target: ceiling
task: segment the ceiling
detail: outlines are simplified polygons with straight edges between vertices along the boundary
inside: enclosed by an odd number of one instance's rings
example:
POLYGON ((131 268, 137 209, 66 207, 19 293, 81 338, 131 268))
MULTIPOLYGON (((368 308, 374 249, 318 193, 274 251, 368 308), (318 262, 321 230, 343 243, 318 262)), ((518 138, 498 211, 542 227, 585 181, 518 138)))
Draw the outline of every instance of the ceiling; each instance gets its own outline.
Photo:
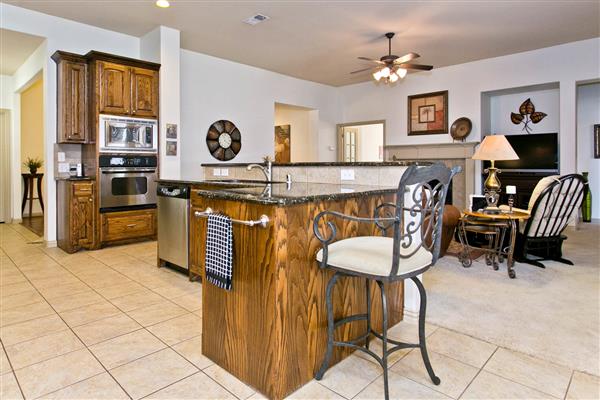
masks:
POLYGON ((41 37, 22 33, 4 29, 0 29, 0 75, 13 75, 16 71, 45 39, 41 37))
POLYGON ((350 75, 352 71, 369 65, 356 59, 357 55, 378 58, 387 53, 387 44, 382 35, 387 31, 397 32, 392 49, 394 54, 401 55, 411 51, 421 54, 419 62, 440 67, 540 48, 600 36, 600 2, 571 0, 557 1, 507 1, 503 0, 447 1, 434 0, 424 1, 345 1, 341 0, 321 1, 274 0, 268 1, 239 1, 171 0, 171 8, 165 9, 156 8, 153 0, 105 0, 101 1, 65 0, 12 0, 3 2, 141 37, 160 24, 181 30, 181 44, 183 48, 317 82, 338 86, 370 80, 369 73, 350 75), (246 25, 241 21, 257 13, 267 14, 272 19, 255 26, 246 25))

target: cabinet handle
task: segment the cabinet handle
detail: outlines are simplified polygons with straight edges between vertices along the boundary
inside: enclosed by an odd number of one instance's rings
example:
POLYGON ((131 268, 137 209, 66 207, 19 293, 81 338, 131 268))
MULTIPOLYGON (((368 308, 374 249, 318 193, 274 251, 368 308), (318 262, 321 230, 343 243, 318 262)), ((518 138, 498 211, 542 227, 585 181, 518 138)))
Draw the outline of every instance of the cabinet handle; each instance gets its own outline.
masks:
POLYGON ((89 198, 89 202, 93 202, 93 199, 91 198, 89 198))
POLYGON ((128 228, 131 228, 136 226, 138 224, 130 224, 126 225, 128 228))

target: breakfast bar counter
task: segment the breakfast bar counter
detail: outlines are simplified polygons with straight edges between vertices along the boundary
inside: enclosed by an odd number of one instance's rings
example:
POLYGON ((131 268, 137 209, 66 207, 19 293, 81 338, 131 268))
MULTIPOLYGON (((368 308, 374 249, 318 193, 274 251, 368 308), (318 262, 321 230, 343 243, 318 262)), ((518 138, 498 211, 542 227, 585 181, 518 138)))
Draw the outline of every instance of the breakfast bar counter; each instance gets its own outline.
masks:
MULTIPOLYGON (((301 183, 293 182, 290 188, 284 183, 270 185, 245 182, 230 182, 222 185, 206 182, 191 182, 190 235, 190 272, 203 277, 206 239, 207 208, 240 221, 257 221, 264 215, 269 219, 265 226, 233 223, 233 266, 232 291, 226 291, 203 280, 202 303, 203 322, 202 351, 204 355, 245 383, 252 386, 271 399, 281 399, 312 379, 325 355, 327 332, 325 289, 332 272, 319 269, 314 257, 319 249, 319 241, 314 237, 312 223, 317 213, 326 210, 371 217, 380 203, 395 201, 396 187, 301 183)), ((342 278, 336 287, 334 306, 336 317, 366 312, 367 298, 365 280, 342 278)), ((347 237, 382 234, 375 225, 337 220, 337 240, 347 237)), ((399 282, 387 288, 390 326, 402 320, 403 300, 403 284, 399 282)), ((365 321, 357 321, 340 328, 337 333, 340 339, 347 340, 359 336, 366 328, 365 321)), ((379 293, 371 288, 373 326, 381 328, 381 310, 379 293)), ((352 352, 345 349, 336 349, 333 362, 338 362, 352 352)))

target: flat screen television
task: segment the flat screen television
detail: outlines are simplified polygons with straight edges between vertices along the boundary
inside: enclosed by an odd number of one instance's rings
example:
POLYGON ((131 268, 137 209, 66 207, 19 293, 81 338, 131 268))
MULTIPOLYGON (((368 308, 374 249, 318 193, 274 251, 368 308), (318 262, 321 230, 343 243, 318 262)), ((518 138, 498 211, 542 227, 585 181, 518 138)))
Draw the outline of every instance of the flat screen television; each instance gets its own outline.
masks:
MULTIPOLYGON (((558 172, 559 166, 558 133, 546 133, 542 134, 534 134, 506 135, 507 139, 519 157, 519 160, 503 161, 496 161, 495 166, 503 171, 526 172, 558 172)), ((484 168, 490 167, 490 161, 484 161, 484 168)))

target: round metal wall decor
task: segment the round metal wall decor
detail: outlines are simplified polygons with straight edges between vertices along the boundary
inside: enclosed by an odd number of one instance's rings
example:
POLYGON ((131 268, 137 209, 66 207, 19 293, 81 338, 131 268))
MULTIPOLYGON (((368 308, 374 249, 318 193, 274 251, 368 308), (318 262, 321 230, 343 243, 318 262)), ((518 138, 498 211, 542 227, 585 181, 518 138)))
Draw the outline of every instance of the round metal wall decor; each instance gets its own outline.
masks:
POLYGON ((458 140, 464 141, 465 139, 470 133, 472 129, 472 123, 470 119, 466 117, 462 117, 454 121, 450 129, 450 133, 453 139, 458 140))
POLYGON ((208 130, 206 140, 207 146, 212 156, 218 160, 223 161, 228 161, 236 157, 236 155, 241 151, 241 135, 239 129, 231 121, 225 120, 220 120, 213 123, 208 130))

